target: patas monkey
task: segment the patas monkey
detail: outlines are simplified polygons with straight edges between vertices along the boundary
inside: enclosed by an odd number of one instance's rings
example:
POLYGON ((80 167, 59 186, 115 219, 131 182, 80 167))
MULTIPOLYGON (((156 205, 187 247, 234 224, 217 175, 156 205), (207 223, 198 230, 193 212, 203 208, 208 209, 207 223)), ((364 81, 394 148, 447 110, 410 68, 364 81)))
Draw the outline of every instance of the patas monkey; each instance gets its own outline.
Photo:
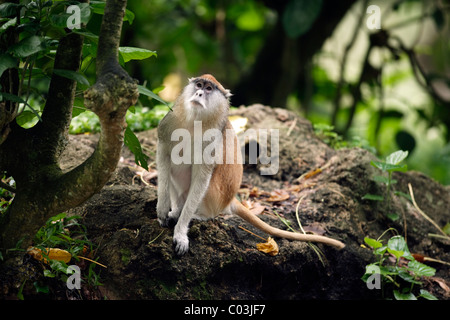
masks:
POLYGON ((173 240, 177 254, 181 255, 187 252, 189 248, 188 230, 191 219, 206 219, 213 218, 222 213, 234 213, 261 230, 275 237, 304 241, 321 242, 341 249, 345 245, 339 241, 318 235, 308 235, 290 232, 275 228, 265 223, 243 206, 235 197, 240 186, 243 172, 241 153, 236 136, 228 119, 230 92, 223 87, 212 75, 206 74, 196 78, 189 79, 189 83, 175 102, 173 109, 161 121, 158 128, 157 163, 158 173, 158 192, 157 213, 159 222, 163 226, 168 226, 171 221, 176 223, 173 240), (205 161, 198 161, 197 155, 206 149, 203 140, 200 145, 201 150, 195 148, 193 138, 183 141, 193 148, 193 152, 180 155, 185 149, 181 151, 177 146, 179 142, 174 136, 174 132, 178 129, 182 129, 195 137, 195 131, 200 129, 197 124, 201 124, 201 136, 210 129, 219 129, 223 139, 215 139, 208 144, 208 148, 222 149, 223 161, 217 161, 213 163, 205 161), (173 156, 186 156, 188 161, 174 163, 173 156), (232 162, 227 156, 231 149, 232 162))

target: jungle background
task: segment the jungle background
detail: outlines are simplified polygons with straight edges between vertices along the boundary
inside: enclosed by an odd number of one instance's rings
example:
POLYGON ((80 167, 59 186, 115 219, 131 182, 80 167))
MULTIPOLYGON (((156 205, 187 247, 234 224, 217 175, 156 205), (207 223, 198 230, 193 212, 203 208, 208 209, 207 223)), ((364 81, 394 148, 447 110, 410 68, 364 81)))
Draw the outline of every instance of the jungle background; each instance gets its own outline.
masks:
MULTIPOLYGON (((448 1, 280 1, 129 1, 128 8, 136 15, 132 24, 125 24, 121 45, 156 50, 157 56, 141 61, 129 61, 125 69, 135 78, 157 92, 167 101, 172 102, 189 77, 212 72, 234 95, 230 102, 236 107, 257 103, 289 109, 304 116, 315 124, 329 125, 346 140, 371 148, 378 156, 383 157, 398 149, 411 151, 407 160, 408 168, 424 172, 444 184, 450 184, 450 104, 449 5, 448 1), (368 26, 374 18, 374 13, 367 13, 368 5, 377 5, 380 9, 381 30, 368 26)), ((167 109, 156 107, 157 100, 140 99, 141 106, 152 115, 162 116, 167 109)), ((158 122, 145 115, 141 116, 151 120, 148 124, 136 119, 135 131, 158 122)), ((78 133, 82 128, 92 129, 92 125, 75 120, 73 131, 78 133)), ((95 19, 89 24, 96 25, 95 19)))

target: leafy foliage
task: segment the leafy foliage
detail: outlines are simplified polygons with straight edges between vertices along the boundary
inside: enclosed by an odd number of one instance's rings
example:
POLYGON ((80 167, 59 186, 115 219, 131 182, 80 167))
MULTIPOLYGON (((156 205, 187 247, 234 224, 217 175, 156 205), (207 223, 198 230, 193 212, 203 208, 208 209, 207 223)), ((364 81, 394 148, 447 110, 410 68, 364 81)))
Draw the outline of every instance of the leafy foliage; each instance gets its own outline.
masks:
MULTIPOLYGON (((48 278, 56 278, 66 283, 67 277, 71 274, 68 263, 72 260, 72 263, 83 264, 85 260, 81 260, 79 256, 87 256, 94 251, 94 244, 87 238, 85 226, 77 221, 81 217, 77 216, 69 216, 65 213, 61 213, 49 219, 45 225, 39 229, 34 238, 33 245, 34 250, 38 249, 44 257, 43 272, 44 276, 48 278), (55 250, 56 248, 61 249, 69 255, 69 260, 63 261, 60 259, 53 259, 46 253, 51 250, 55 250)), ((88 266, 84 266, 81 278, 88 286, 97 286, 102 284, 99 281, 99 272, 94 270, 96 264, 92 262, 88 266)), ((35 287, 38 292, 49 293, 49 287, 45 284, 34 283, 35 287)), ((21 297, 19 291, 19 298, 21 297)))
MULTIPOLYGON (((17 4, 7 2, 0 5, 0 16, 4 17, 0 29, 0 35, 4 33, 19 34, 20 40, 0 53, 0 74, 11 68, 18 70, 21 85, 18 93, 9 92, 7 88, 1 88, 0 98, 14 102, 19 106, 16 120, 18 124, 26 128, 30 128, 39 121, 45 105, 47 85, 53 73, 77 82, 77 92, 73 116, 77 116, 87 111, 83 104, 82 92, 95 82, 95 72, 94 68, 98 43, 97 24, 105 8, 105 1, 92 1, 88 4, 75 1, 33 1, 33 2, 17 4), (57 46, 61 37, 67 33, 68 22, 72 15, 65 10, 70 5, 76 5, 80 10, 81 27, 71 31, 84 35, 82 62, 78 72, 53 68, 53 63, 57 46)), ((156 51, 135 47, 119 47, 119 62, 124 66, 129 61, 146 59, 156 56, 156 51)), ((137 138, 130 137, 135 135, 128 129, 126 142, 133 142, 130 148, 133 152, 137 152, 136 158, 141 160, 145 158, 141 148, 136 145, 137 138)), ((97 122, 88 115, 89 123, 84 123, 81 129, 79 124, 75 123, 75 132, 98 130, 97 122)), ((140 90, 141 95, 154 99, 158 99, 159 103, 167 104, 149 89, 141 85, 140 90)), ((123 21, 134 22, 134 12, 127 10, 123 21)))
POLYGON ((367 237, 364 239, 365 243, 373 249, 373 253, 377 257, 378 261, 372 264, 366 266, 366 272, 361 279, 366 282, 371 281, 370 277, 374 276, 380 276, 383 284, 383 288, 376 288, 383 290, 383 297, 389 287, 392 291, 392 295, 384 298, 394 298, 397 300, 415 300, 419 297, 429 300, 438 300, 432 294, 420 288, 418 295, 414 289, 414 285, 422 285, 421 279, 427 277, 431 277, 435 275, 435 269, 415 260, 411 254, 404 238, 400 236, 392 236, 385 245, 381 239, 374 239, 367 237), (390 261, 390 257, 395 257, 395 262, 393 265, 390 261))

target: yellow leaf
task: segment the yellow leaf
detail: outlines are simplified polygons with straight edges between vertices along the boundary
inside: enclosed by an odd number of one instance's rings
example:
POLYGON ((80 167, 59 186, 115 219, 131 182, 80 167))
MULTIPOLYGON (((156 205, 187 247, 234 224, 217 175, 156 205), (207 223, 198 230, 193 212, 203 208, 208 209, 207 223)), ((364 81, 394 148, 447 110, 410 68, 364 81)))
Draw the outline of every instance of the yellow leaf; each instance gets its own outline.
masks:
POLYGON ((270 256, 274 256, 278 254, 279 250, 278 246, 274 239, 270 237, 268 237, 267 242, 263 243, 259 243, 256 245, 258 250, 265 253, 269 254, 270 256))
POLYGON ((41 249, 33 247, 29 247, 31 248, 28 248, 27 253, 29 254, 35 259, 39 261, 43 261, 44 263, 48 263, 47 258, 53 260, 62 261, 66 263, 68 263, 71 259, 72 258, 71 254, 67 251, 62 249, 56 248, 46 248, 44 252, 44 257, 41 249))

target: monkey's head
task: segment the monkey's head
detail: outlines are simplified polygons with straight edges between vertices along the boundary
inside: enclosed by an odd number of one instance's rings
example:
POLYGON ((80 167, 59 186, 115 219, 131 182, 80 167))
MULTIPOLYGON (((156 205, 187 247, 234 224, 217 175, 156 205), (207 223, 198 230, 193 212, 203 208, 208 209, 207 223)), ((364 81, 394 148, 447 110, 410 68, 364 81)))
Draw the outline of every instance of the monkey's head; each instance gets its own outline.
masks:
POLYGON ((229 97, 232 95, 229 90, 225 89, 211 74, 206 74, 198 77, 189 79, 189 83, 183 91, 183 95, 186 109, 193 115, 202 117, 207 117, 225 111, 229 108, 229 97))

